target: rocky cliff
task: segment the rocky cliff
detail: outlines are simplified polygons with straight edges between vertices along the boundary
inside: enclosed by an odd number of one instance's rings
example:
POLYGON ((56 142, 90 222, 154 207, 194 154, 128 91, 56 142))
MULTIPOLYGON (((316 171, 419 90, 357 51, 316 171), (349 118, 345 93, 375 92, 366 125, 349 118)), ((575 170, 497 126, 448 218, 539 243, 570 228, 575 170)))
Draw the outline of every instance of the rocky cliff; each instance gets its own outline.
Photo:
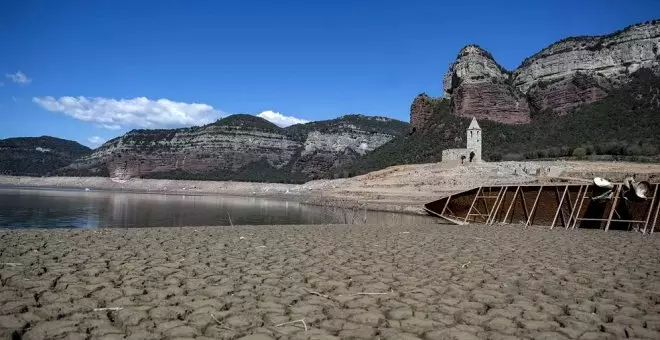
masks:
MULTIPOLYGON (((660 72, 660 21, 653 21, 634 25, 605 36, 571 37, 552 44, 534 55, 524 60, 518 68, 510 72, 501 67, 488 52, 476 45, 468 45, 460 51, 455 62, 451 64, 443 80, 445 98, 451 98, 455 115, 488 120, 509 124, 525 124, 530 122, 534 113, 549 112, 562 116, 582 105, 603 99, 615 88, 630 81, 630 75, 641 68, 660 72)), ((427 120, 428 112, 413 108, 411 121, 427 120)))
POLYGON ((62 170, 63 174, 98 175, 124 178, 131 177, 215 179, 224 180, 292 181, 297 182, 327 175, 332 169, 346 164, 384 144, 407 129, 407 124, 386 118, 354 115, 327 121, 296 125, 286 128, 281 128, 261 118, 249 115, 232 115, 207 126, 167 130, 135 130, 107 142, 92 154, 82 158, 62 170))
POLYGON ((468 45, 460 51, 456 61, 450 67, 449 71, 444 78, 444 87, 445 97, 449 96, 453 99, 454 107, 454 113, 461 116, 511 123, 530 123, 530 110, 524 95, 510 84, 510 74, 496 62, 488 52, 476 45, 468 45))

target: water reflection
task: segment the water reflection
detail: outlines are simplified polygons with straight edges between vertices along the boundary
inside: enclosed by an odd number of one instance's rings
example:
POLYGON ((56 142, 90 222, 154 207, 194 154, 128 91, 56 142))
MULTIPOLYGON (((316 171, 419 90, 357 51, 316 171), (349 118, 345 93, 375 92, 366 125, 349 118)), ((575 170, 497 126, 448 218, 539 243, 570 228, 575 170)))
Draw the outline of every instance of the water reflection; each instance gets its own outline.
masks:
POLYGON ((308 224, 340 223, 351 222, 382 224, 402 224, 435 222, 432 218, 419 216, 380 212, 355 211, 314 206, 283 200, 262 199, 251 197, 146 194, 97 191, 0 188, 0 227, 76 227, 85 228, 108 227, 168 227, 214 225, 229 225, 231 221, 235 225, 308 224))

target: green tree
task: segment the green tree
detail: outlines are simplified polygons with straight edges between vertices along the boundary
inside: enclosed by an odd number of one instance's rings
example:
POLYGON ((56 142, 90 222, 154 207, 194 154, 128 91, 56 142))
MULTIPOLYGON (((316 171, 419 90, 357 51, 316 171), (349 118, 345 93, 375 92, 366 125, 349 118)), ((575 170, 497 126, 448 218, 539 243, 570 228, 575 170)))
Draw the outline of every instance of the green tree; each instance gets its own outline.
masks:
POLYGON ((575 148, 572 153, 572 156, 576 157, 581 158, 585 157, 587 153, 585 148, 581 147, 577 147, 579 148, 575 148))

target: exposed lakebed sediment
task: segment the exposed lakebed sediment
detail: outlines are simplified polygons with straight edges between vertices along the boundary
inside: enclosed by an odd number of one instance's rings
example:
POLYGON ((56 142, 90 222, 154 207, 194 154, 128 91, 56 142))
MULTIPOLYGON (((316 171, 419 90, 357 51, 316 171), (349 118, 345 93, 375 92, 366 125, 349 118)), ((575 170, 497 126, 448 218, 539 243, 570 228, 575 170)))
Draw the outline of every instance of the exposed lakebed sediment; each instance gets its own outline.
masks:
POLYGON ((403 225, 392 227, 361 225, 325 226, 208 227, 81 230, 28 230, 0 231, 0 337, 20 336, 24 339, 94 338, 165 339, 181 338, 248 339, 377 339, 503 339, 507 337, 561 339, 660 338, 660 272, 656 261, 660 256, 660 239, 627 232, 523 230, 516 226, 484 226, 403 225))

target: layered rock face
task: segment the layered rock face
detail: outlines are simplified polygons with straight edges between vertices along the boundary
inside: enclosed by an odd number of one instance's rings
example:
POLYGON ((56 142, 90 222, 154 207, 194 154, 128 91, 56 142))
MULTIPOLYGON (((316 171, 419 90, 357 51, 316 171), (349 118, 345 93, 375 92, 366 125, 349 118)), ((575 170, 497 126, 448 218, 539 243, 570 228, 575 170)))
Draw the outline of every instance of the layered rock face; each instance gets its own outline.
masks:
POLYGON ((524 61, 520 67, 513 72, 513 84, 522 91, 526 92, 534 85, 541 81, 549 81, 572 78, 576 72, 591 74, 606 78, 616 83, 626 81, 627 75, 641 68, 658 68, 660 43, 660 22, 653 21, 642 24, 635 25, 609 35, 603 36, 568 38, 547 47, 524 61))
POLYGON ((451 65, 444 79, 444 89, 445 97, 451 97, 454 104, 454 113, 459 116, 472 117, 512 124, 529 123, 531 118, 529 106, 523 94, 510 85, 510 74, 498 64, 494 60, 490 54, 478 46, 470 44, 461 50, 456 61, 451 65))
MULTIPOLYGON (((284 177, 289 173, 299 172, 310 178, 324 175, 332 168, 358 157, 389 141, 397 135, 390 130, 386 134, 366 130, 352 124, 334 124, 335 129, 329 129, 327 124, 316 122, 318 129, 311 129, 304 126, 293 127, 289 130, 280 128, 269 122, 257 117, 245 115, 235 115, 223 119, 215 123, 200 127, 166 130, 135 130, 108 142, 88 156, 80 159, 63 169, 63 173, 77 173, 125 178, 150 176, 164 173, 213 174, 231 178, 231 174, 249 169, 253 171, 265 170, 278 172, 284 177)), ((401 122, 400 133, 406 130, 406 124, 401 122)), ((363 120, 373 123, 373 117, 364 117, 363 120)))
MULTIPOLYGON (((630 74, 641 68, 647 68, 656 72, 660 71, 660 22, 653 21, 635 25, 609 35, 603 36, 568 38, 553 44, 527 59, 514 72, 509 72, 500 66, 487 51, 475 45, 468 45, 460 51, 456 61, 450 67, 444 78, 444 97, 452 99, 453 113, 460 116, 473 117, 511 124, 529 123, 533 114, 537 112, 553 112, 558 115, 566 114, 582 104, 594 102, 606 97, 611 89, 627 82, 630 74)), ((411 122, 426 119, 424 115, 411 118, 411 122)))
POLYGON ((300 146, 298 142, 287 139, 285 135, 256 129, 238 129, 234 127, 209 125, 201 128, 166 130, 144 130, 132 131, 105 144, 88 157, 79 160, 70 166, 70 168, 86 168, 94 172, 107 173, 112 177, 139 177, 155 173, 178 171, 189 172, 203 172, 212 170, 235 171, 251 163, 263 159, 273 168, 280 168, 289 162, 300 146))

